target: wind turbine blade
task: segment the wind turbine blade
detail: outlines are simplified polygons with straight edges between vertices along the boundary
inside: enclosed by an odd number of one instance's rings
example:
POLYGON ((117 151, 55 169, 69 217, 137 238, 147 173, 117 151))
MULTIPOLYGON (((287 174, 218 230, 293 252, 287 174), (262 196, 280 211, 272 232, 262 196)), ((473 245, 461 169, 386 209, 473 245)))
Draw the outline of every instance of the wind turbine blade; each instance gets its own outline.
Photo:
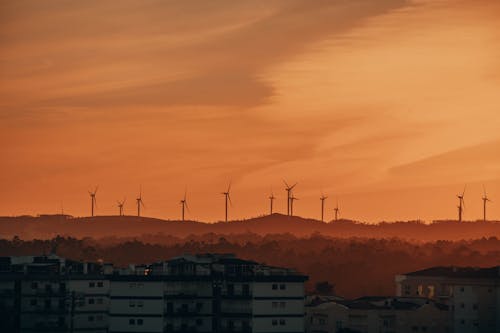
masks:
POLYGON ((464 195, 466 190, 466 186, 465 184, 464 189, 462 193, 462 198, 464 195))
POLYGON ((97 193, 99 186, 98 185, 95 187, 94 194, 97 193))
POLYGON ((229 193, 231 188, 232 182, 233 181, 230 181, 228 187, 227 192, 229 193))
POLYGON ((297 182, 292 186, 291 187, 290 189, 293 189, 298 183, 297 182))
POLYGON ((231 206, 233 205, 232 202, 230 195, 228 193, 228 199, 231 206))
POLYGON ((287 189, 290 188, 290 187, 286 181, 284 179, 283 181, 287 189))

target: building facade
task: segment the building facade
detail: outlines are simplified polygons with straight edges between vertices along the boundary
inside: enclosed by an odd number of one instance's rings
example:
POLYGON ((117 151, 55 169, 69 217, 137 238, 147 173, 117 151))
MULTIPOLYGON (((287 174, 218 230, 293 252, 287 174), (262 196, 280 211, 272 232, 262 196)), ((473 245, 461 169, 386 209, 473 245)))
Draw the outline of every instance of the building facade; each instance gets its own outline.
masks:
POLYGON ((304 283, 308 277, 288 269, 267 266, 228 255, 205 254, 193 256, 187 255, 148 265, 134 265, 119 269, 109 265, 75 262, 54 256, 26 257, 9 257, 0 259, 0 305, 4 311, 1 315, 9 332, 171 332, 250 332, 269 333, 273 332, 292 333, 304 332, 304 283))
POLYGON ((412 333, 416 332, 439 333, 445 333, 450 332, 448 307, 433 301, 420 298, 392 297, 364 297, 354 300, 330 299, 315 298, 310 301, 306 307, 306 333, 340 333, 344 332, 355 333, 412 333))
POLYGON ((401 296, 416 296, 436 300, 446 304, 450 307, 452 327, 454 332, 459 333, 500 333, 500 266, 488 268, 458 267, 436 267, 396 276, 397 294, 401 296))

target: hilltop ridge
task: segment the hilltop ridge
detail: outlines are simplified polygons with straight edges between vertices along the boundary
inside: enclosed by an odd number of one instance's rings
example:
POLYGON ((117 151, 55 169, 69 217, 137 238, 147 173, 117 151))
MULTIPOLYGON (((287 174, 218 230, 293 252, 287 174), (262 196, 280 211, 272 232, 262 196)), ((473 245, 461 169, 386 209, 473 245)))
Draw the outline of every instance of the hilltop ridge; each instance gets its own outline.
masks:
POLYGON ((136 237, 146 234, 165 234, 177 237, 184 237, 211 233, 224 235, 250 233, 261 235, 289 233, 297 237, 307 237, 316 233, 328 236, 344 238, 353 237, 382 238, 398 238, 423 241, 471 239, 486 237, 500 237, 500 221, 474 222, 438 221, 428 224, 416 221, 369 224, 347 220, 342 220, 331 222, 322 222, 318 220, 286 215, 275 214, 228 222, 207 223, 195 221, 187 221, 165 220, 147 217, 123 216, 72 217, 68 215, 52 215, 8 217, 0 217, 0 237, 5 238, 11 238, 16 235, 24 239, 39 238, 49 238, 59 235, 70 236, 79 238, 86 237, 98 238, 111 236, 120 237, 136 237))

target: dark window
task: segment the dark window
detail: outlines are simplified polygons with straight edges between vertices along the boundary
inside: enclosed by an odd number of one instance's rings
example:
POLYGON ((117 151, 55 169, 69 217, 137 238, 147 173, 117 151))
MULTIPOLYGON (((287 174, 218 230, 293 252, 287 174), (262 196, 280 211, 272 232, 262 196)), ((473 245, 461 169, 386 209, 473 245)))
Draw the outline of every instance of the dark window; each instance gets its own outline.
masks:
POLYGON ((473 304, 473 310, 477 310, 478 308, 478 304, 473 304))
POLYGON ((65 318, 63 317, 58 317, 58 326, 60 327, 64 326, 65 322, 65 318))
POLYGON ((277 284, 273 284, 272 287, 273 290, 277 290, 278 289, 278 285, 277 284))
POLYGON ((228 323, 228 328, 231 332, 234 328, 234 322, 231 320, 229 320, 228 323))
POLYGON ((31 289, 38 289, 38 283, 36 282, 32 282, 31 285, 31 289))
POLYGON ((91 298, 88 299, 88 304, 90 305, 91 304, 95 304, 95 299, 91 298))
POLYGON ((97 287, 101 287, 99 288, 103 287, 103 282, 101 281, 99 282, 97 282, 97 287))
POLYGON ((173 304, 172 302, 168 302, 167 305, 167 313, 172 313, 173 311, 173 304))
POLYGON ((465 304, 463 303, 461 303, 461 308, 465 308, 465 304))
POLYGON ((94 316, 88 316, 88 321, 90 322, 94 322, 95 318, 94 316))
POLYGON ((464 292, 465 290, 464 286, 463 288, 462 286, 460 289, 461 292, 464 292))
POLYGON ((196 302, 196 307, 197 311, 201 311, 202 307, 203 307, 203 303, 199 302, 197 304, 196 302))
POLYGON ((64 283, 60 283, 59 285, 59 289, 61 292, 65 292, 66 290, 66 284, 64 283))
POLYGON ((228 284, 227 287, 227 294, 231 296, 232 295, 234 295, 234 285, 232 284, 228 284))
POLYGON ((47 284, 45 285, 45 289, 47 292, 51 292, 52 290, 52 285, 51 284, 47 284))
POLYGON ((97 300, 97 304, 103 304, 103 299, 102 298, 98 298, 97 300))
POLYGON ((90 288, 94 288, 95 286, 95 282, 89 282, 89 286, 90 288))
POLYGON ((242 294, 246 296, 248 296, 250 293, 250 289, 248 284, 243 284, 242 287, 242 294))
POLYGON ((131 319, 133 318, 129 319, 129 325, 135 325, 135 319, 131 319))
POLYGON ((65 300, 63 299, 59 299, 59 309, 64 309, 65 307, 65 300))
POLYGON ((196 319, 196 325, 199 326, 203 325, 203 319, 196 319))
POLYGON ((283 319, 279 319, 281 320, 279 322, 281 326, 285 325, 286 323, 287 322, 283 319))
POLYGON ((36 306, 37 304, 37 300, 35 299, 31 299, 30 302, 31 307, 32 306, 36 306))
POLYGON ((275 326, 279 325, 278 324, 278 320, 274 319, 272 321, 272 325, 275 326))
POLYGON ((44 304, 47 309, 51 307, 51 300, 49 299, 47 300, 45 300, 44 304))
POLYGON ((137 324, 139 325, 143 325, 143 319, 137 319, 137 324))
POLYGON ((286 285, 284 284, 280 284, 280 288, 281 290, 285 290, 286 289, 286 285))

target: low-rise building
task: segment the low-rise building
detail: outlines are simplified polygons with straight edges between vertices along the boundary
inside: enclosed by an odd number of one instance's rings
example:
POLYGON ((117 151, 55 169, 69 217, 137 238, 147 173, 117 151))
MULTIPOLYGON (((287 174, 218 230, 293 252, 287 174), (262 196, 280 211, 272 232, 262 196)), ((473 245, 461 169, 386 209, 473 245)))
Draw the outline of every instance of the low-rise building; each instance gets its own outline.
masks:
POLYGON ((352 300, 313 298, 306 307, 306 333, 338 333, 342 332, 363 333, 413 333, 417 332, 438 333, 450 332, 449 324, 449 312, 447 306, 428 299, 418 298, 392 297, 364 297, 352 300))
POLYGON ((462 267, 436 267, 396 276, 397 295, 424 297, 435 300, 449 305, 451 313, 452 326, 454 333, 500 333, 500 266, 486 268, 462 267))

